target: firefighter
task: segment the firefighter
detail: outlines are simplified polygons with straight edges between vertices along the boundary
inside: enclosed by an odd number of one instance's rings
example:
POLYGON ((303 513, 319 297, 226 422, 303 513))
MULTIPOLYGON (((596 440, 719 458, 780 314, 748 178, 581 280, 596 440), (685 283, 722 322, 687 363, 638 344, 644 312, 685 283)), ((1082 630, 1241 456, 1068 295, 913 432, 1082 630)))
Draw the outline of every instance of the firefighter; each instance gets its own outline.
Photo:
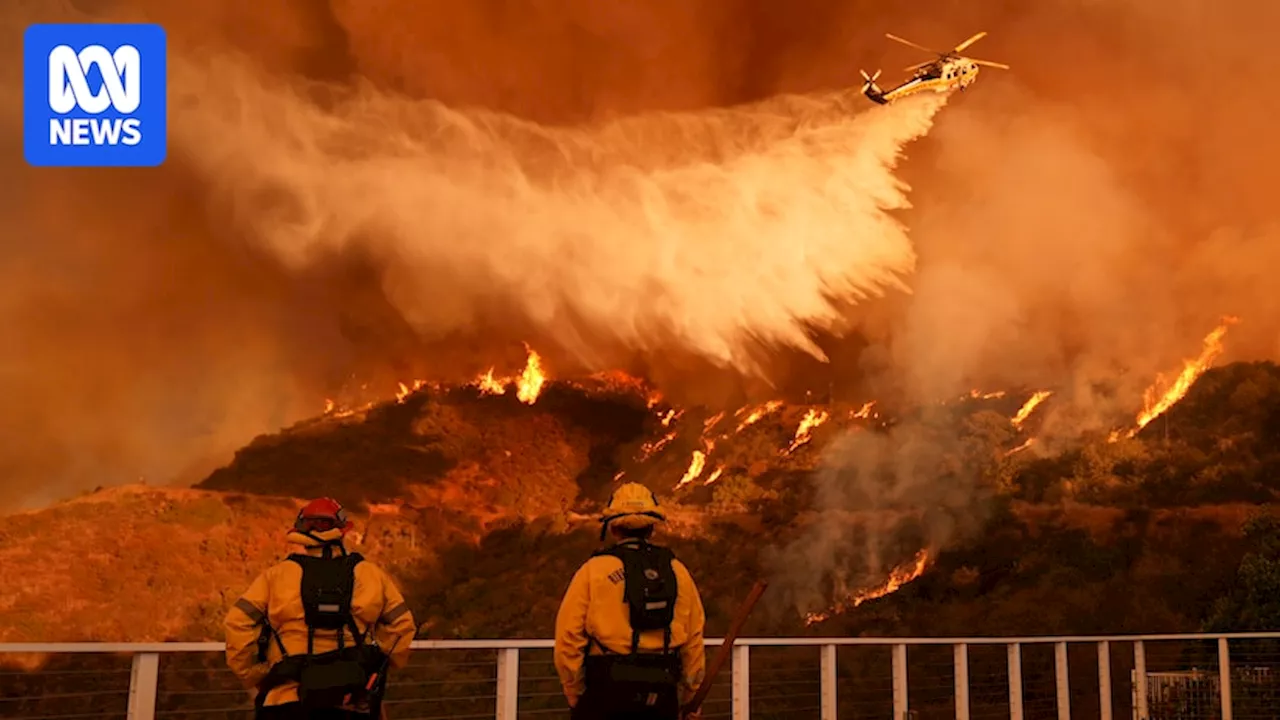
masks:
POLYGON ((388 668, 405 666, 415 631, 414 620, 400 592, 385 571, 354 553, 347 553, 342 540, 352 525, 341 505, 331 498, 320 498, 307 503, 299 512, 287 538, 302 549, 258 576, 225 616, 226 658, 231 670, 256 693, 255 717, 261 720, 304 718, 378 718, 388 668))
POLYGON ((643 485, 628 482, 615 490, 601 518, 601 541, 611 534, 613 543, 587 560, 574 575, 562 601, 556 620, 554 662, 574 720, 677 720, 705 675, 705 654, 703 640, 705 616, 698 590, 687 568, 667 548, 650 543, 656 524, 665 520, 655 495, 643 485))

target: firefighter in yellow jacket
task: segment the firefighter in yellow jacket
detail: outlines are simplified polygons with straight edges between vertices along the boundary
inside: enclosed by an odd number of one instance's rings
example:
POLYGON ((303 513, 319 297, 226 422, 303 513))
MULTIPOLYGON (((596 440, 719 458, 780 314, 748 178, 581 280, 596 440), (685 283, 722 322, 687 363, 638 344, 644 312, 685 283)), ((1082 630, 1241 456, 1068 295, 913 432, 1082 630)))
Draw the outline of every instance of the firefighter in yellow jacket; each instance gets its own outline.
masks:
POLYGON ((341 505, 330 498, 320 498, 303 506, 287 539, 303 549, 260 574, 225 617, 226 661, 235 674, 256 692, 256 717, 262 720, 294 718, 377 718, 379 713, 387 668, 405 666, 415 631, 414 619, 392 579, 380 568, 344 548, 343 537, 353 527, 341 505))
POLYGON ((562 601, 556 620, 554 662, 574 720, 677 720, 705 674, 704 628, 705 616, 699 593, 688 569, 666 548, 649 543, 657 523, 666 521, 654 494, 641 484, 627 483, 616 489, 602 517, 601 541, 611 533, 614 543, 593 555, 575 574, 562 601))

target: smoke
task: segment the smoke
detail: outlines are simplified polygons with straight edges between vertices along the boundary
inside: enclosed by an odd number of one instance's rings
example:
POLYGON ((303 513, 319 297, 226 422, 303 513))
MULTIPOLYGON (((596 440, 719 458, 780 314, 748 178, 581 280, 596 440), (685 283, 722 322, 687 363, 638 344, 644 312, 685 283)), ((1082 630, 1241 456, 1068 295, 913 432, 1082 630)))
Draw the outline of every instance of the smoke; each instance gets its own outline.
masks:
MULTIPOLYGON (((774 612, 799 611, 801 615, 821 611, 857 592, 882 585, 891 572, 924 548, 932 554, 959 536, 980 528, 986 508, 976 493, 977 479, 962 461, 982 451, 972 438, 988 415, 980 413, 958 424, 947 408, 935 407, 895 427, 891 433, 854 431, 837 438, 825 450, 825 465, 813 475, 815 512, 787 544, 763 548, 761 562, 776 588, 771 603, 774 612)), ((1006 427, 1007 418, 995 418, 1006 427)))
POLYGON ((69 326, 46 324, 48 282, 9 289, 23 352, 9 372, 15 395, 11 475, 38 474, 55 482, 37 498, 90 481, 107 484, 140 476, 168 480, 196 461, 195 475, 249 436, 298 418, 309 395, 346 367, 339 355, 357 351, 343 320, 354 301, 337 293, 334 268, 365 265, 363 294, 380 299, 408 337, 437 342, 483 327, 496 315, 563 348, 580 364, 602 370, 628 350, 656 353, 668 347, 744 373, 758 373, 761 346, 791 346, 822 358, 809 333, 841 322, 841 303, 880 295, 913 270, 915 258, 904 227, 888 213, 906 207, 906 187, 891 174, 903 145, 927 132, 945 97, 922 98, 871 110, 851 91, 784 96, 752 105, 700 111, 643 113, 616 120, 554 128, 493 111, 458 109, 361 84, 321 87, 225 48, 191 52, 176 41, 171 52, 170 169, 135 176, 142 187, 89 190, 88 173, 75 174, 52 192, 119 201, 74 218, 95 223, 67 222, 34 203, 15 212, 17 222, 58 240, 41 259, 42 265, 101 262, 76 294, 96 304, 69 326), (176 191, 168 204, 155 205, 162 184, 176 191), (16 427, 35 415, 45 420, 34 432, 16 427), (317 357, 304 356, 325 340, 340 340, 317 357), (156 244, 165 229, 179 229, 167 247, 156 244), (91 398, 103 400, 88 413, 73 406, 91 398), (66 386, 50 371, 69 363, 66 386))
POLYGON ((533 340, 553 363, 608 364, 638 346, 664 380, 723 364, 760 369, 784 389, 839 382, 848 394, 893 393, 926 400, 974 385, 1060 387, 1045 412, 1064 412, 1064 429, 1111 423, 1158 370, 1175 369, 1222 313, 1240 315, 1225 360, 1275 356, 1280 340, 1267 270, 1279 259, 1271 188, 1280 183, 1279 141, 1269 129, 1280 99, 1257 91, 1280 67, 1268 35, 1280 7, 1251 0, 1230 13, 1204 13, 1196 3, 976 3, 895 9, 867 1, 605 3, 565 0, 529 3, 380 0, 240 0, 198 5, 147 0, 5 3, 5 29, 14 38, 23 23, 90 11, 96 19, 160 20, 168 28, 176 77, 171 162, 146 172, 33 170, 17 162, 17 42, 0 73, 9 102, 0 105, 7 155, 0 254, 0 392, 6 399, 0 453, 4 497, 54 497, 102 483, 195 477, 249 438, 311 413, 336 386, 458 374, 486 364, 513 341, 533 340), (1014 68, 989 71, 946 111, 899 171, 912 196, 889 173, 902 143, 926 130, 929 107, 849 111, 850 101, 831 89, 859 86, 858 67, 893 69, 925 59, 882 38, 886 31, 941 47, 981 28, 991 33, 971 51, 1014 68), (911 124, 873 122, 916 111, 911 124), (1113 395, 1092 391, 1100 380, 1120 386, 1113 395))

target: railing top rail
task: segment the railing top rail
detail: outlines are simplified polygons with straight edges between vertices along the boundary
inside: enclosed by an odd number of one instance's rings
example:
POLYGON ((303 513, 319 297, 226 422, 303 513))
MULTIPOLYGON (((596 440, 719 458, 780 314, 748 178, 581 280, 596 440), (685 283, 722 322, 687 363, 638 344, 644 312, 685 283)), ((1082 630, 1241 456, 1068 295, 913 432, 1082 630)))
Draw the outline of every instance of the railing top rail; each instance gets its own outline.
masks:
MULTIPOLYGON (((739 638, 736 643, 747 646, 816 646, 953 645, 957 644, 984 645, 1119 642, 1148 641, 1181 641, 1229 639, 1280 639, 1280 632, 1230 633, 1222 634, 1200 633, 1132 635, 990 637, 937 637, 917 638, 895 637, 793 637, 739 638)), ((222 652, 225 646, 218 642, 108 643, 82 642, 56 642, 52 643, 0 643, 0 653, 151 653, 222 652)), ((550 639, 484 639, 480 640, 416 640, 411 644, 414 650, 510 649, 551 649, 555 642, 550 639)), ((723 641, 719 638, 707 638, 704 644, 718 647, 723 641)))

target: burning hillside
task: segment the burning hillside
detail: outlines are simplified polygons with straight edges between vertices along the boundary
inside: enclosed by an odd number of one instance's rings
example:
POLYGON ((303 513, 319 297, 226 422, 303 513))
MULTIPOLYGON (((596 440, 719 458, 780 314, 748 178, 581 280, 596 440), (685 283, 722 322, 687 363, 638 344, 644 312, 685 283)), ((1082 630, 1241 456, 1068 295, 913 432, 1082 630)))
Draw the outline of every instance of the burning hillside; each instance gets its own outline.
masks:
MULTIPOLYGON (((1034 434, 1068 392, 979 390, 928 407, 888 409, 872 403, 762 403, 726 410, 669 406, 641 382, 617 374, 569 380, 546 368, 536 399, 518 392, 533 362, 455 386, 429 384, 366 408, 334 411, 255 441, 193 491, 133 488, 98 493, 39 512, 10 516, 0 534, 0 561, 18 577, 8 610, 23 618, 2 636, 8 639, 149 639, 210 637, 228 597, 283 548, 283 530, 299 501, 274 497, 334 494, 358 511, 356 546, 395 570, 436 635, 544 634, 563 582, 596 542, 594 512, 620 477, 636 478, 657 488, 671 517, 668 540, 697 571, 715 622, 723 623, 747 578, 763 571, 774 579, 772 621, 752 632, 796 632, 806 623, 900 631, 883 625, 885 603, 906 608, 953 582, 962 594, 985 588, 1044 606, 1038 576, 1062 598, 1060 574, 1076 560, 1070 527, 1096 525, 1099 514, 1124 520, 1114 533, 1131 533, 1132 519, 1106 505, 1174 507, 1272 499, 1280 488, 1263 469, 1280 461, 1270 440, 1280 428, 1280 368, 1240 364, 1206 371, 1181 400, 1168 407, 1160 432, 1081 439, 1074 450, 1009 452, 1034 434), (121 614, 100 605, 116 597, 93 590, 106 581, 152 588, 134 612, 121 614), (490 583, 519 588, 537 607, 482 601, 490 583)), ((1152 525, 1151 553, 1169 552, 1177 522, 1202 522, 1179 510, 1152 525)), ((1229 530, 1240 511, 1208 508, 1205 516, 1229 530)), ((1167 580, 1114 575, 1105 577, 1135 588, 1167 580)), ((1022 631, 1086 631, 1086 626, 1024 625, 1022 631)), ((1143 609, 1133 617, 1149 618, 1154 596, 1139 594, 1143 609)), ((1081 618, 1097 617, 1097 607, 1080 605, 1081 618)), ((979 615, 966 616, 967 627, 985 627, 979 615)))
MULTIPOLYGON (((984 499, 1001 488, 983 475, 986 463, 1013 472, 1057 403, 1068 409, 1072 399, 1062 390, 974 390, 925 407, 882 409, 877 401, 805 403, 776 400, 733 408, 674 407, 642 380, 617 373, 556 379, 537 352, 529 348, 523 368, 491 368, 469 383, 454 386, 418 381, 398 383, 393 398, 349 408, 327 400, 325 414, 276 436, 257 440, 200 486, 209 489, 245 491, 258 486, 301 497, 323 487, 350 501, 428 506, 444 503, 483 520, 592 512, 611 486, 627 478, 651 485, 676 505, 702 510, 674 513, 676 531, 700 535, 703 517, 753 508, 765 512, 771 500, 800 488, 818 512, 786 546, 783 590, 811 623, 895 591, 924 572, 928 560, 982 521, 984 499), (902 558, 903 527, 920 543, 902 558)), ((1115 424, 1137 426, 1131 432, 1111 431, 1110 442, 1131 438, 1155 417, 1173 408, 1216 357, 1231 319, 1208 334, 1206 348, 1171 385, 1160 379, 1145 392, 1143 409, 1115 424)), ((1027 456, 1032 462, 1061 455, 1042 451, 1027 456)))

